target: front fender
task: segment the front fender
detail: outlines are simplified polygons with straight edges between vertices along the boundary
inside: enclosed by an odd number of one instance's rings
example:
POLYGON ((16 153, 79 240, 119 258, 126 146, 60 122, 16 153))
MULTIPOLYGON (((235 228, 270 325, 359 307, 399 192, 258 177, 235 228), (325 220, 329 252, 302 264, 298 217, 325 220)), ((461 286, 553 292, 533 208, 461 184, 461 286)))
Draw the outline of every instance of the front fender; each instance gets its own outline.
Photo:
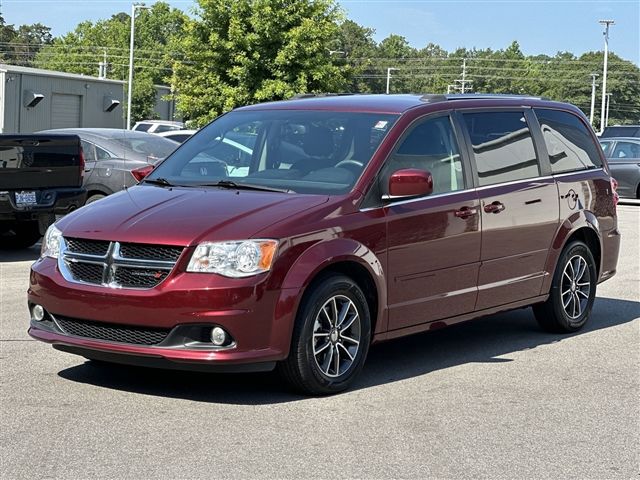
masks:
POLYGON ((340 262, 351 262, 356 263, 364 267, 371 277, 376 287, 378 300, 377 311, 377 318, 373 319, 376 326, 374 334, 386 330, 386 308, 387 300, 386 295, 387 289, 382 264, 374 252, 362 244, 354 240, 345 238, 336 238, 314 244, 298 257, 288 270, 282 283, 281 292, 276 308, 274 319, 275 324, 272 332, 279 337, 271 340, 282 349, 286 345, 286 353, 288 353, 296 315, 303 297, 311 283, 319 273, 340 262))

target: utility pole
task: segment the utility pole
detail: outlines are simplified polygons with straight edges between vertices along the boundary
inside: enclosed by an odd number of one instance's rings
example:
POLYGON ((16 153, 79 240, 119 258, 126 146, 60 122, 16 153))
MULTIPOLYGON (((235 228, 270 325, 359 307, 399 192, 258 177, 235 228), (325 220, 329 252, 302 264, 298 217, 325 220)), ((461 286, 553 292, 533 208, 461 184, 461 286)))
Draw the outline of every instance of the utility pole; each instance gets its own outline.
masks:
POLYGON ((592 80, 592 89, 591 98, 590 119, 590 123, 593 127, 594 117, 595 106, 596 88, 596 78, 600 75, 593 73, 591 74, 592 80))
POLYGON ((399 69, 395 68, 387 68, 386 88, 386 94, 388 95, 390 92, 390 85, 391 75, 391 71, 396 71, 399 69))
POLYGON ((104 79, 107 77, 107 54, 106 49, 104 49, 103 54, 103 59, 104 60, 99 63, 99 78, 104 79))
POLYGON ((127 111, 126 129, 131 129, 131 111, 132 97, 133 75, 134 47, 135 23, 135 13, 137 9, 144 9, 149 8, 142 4, 133 3, 131 7, 131 21, 130 42, 129 69, 128 88, 127 111))
POLYGON ((604 47, 604 59, 603 74, 602 93, 601 116, 601 124, 600 133, 604 132, 605 124, 605 107, 607 91, 607 82, 608 60, 608 50, 609 30, 610 26, 616 23, 612 20, 601 20, 598 22, 606 28, 603 33, 604 37, 605 46, 604 47))
POLYGON ((447 94, 454 92, 458 92, 463 94, 469 92, 467 91, 472 91, 472 85, 473 81, 469 80, 468 82, 466 79, 467 72, 466 65, 466 58, 464 58, 463 61, 461 78, 454 80, 454 84, 448 85, 447 90, 447 94))

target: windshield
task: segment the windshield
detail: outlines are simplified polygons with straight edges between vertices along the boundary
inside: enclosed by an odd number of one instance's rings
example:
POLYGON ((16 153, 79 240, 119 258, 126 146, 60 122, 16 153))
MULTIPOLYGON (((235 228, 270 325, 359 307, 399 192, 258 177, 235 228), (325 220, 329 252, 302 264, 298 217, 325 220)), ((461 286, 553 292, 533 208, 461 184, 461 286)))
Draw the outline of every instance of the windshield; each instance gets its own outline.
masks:
POLYGON ((197 133, 152 172, 148 179, 164 179, 172 184, 187 185, 211 185, 229 180, 241 188, 243 184, 301 193, 318 194, 337 194, 349 192, 398 116, 388 114, 321 111, 262 110, 232 112, 219 118, 197 133))

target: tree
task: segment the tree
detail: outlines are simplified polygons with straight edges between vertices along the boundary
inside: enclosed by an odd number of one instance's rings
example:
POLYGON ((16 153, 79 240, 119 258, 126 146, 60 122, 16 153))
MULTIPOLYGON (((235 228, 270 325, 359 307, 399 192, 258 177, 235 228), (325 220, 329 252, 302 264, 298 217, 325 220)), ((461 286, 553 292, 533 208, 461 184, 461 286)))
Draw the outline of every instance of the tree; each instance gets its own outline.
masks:
POLYGON ((51 29, 43 24, 37 23, 30 25, 22 25, 16 28, 12 25, 6 24, 4 18, 0 15, 0 58, 4 61, 15 65, 28 66, 33 66, 33 62, 37 54, 42 47, 52 43, 51 29))
MULTIPOLYGON (((107 77, 127 81, 130 32, 130 16, 122 11, 106 20, 81 22, 72 32, 55 39, 53 43, 43 48, 36 57, 37 67, 95 76, 98 72, 98 66, 106 54, 108 66, 107 77)), ((133 121, 152 117, 155 101, 155 93, 154 84, 164 84, 171 76, 171 66, 175 58, 183 58, 170 50, 173 38, 181 36, 187 17, 182 11, 170 7, 167 3, 157 2, 150 9, 142 10, 137 14, 135 26, 134 79, 132 97, 132 117, 133 121)))
POLYGON ((177 42, 177 49, 182 50, 189 62, 174 61, 173 85, 176 90, 178 111, 197 125, 202 125, 222 113, 244 104, 287 98, 299 93, 332 92, 343 91, 348 84, 351 68, 344 65, 343 59, 330 55, 339 36, 340 12, 332 0, 199 0, 195 19, 188 22, 185 36, 177 42))

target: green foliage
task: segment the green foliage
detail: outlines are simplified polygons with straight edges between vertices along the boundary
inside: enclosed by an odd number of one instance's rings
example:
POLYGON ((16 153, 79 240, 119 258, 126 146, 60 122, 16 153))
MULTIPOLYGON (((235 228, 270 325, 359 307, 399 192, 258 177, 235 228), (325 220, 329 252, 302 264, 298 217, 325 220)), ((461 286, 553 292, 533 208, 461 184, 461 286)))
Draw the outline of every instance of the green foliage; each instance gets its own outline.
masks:
MULTIPOLYGON (((108 19, 95 22, 86 21, 79 24, 74 31, 55 39, 53 43, 41 49, 36 58, 36 65, 41 68, 97 76, 99 63, 103 60, 105 52, 108 65, 107 78, 126 81, 128 77, 129 43, 130 39, 130 14, 119 13, 108 19)), ((155 93, 154 84, 164 84, 171 75, 171 66, 175 58, 170 47, 176 37, 180 37, 187 18, 185 14, 163 2, 157 2, 151 8, 137 11, 135 23, 134 78, 132 98, 132 121, 148 118, 152 115, 155 102, 155 93)))
POLYGON ((0 60, 6 62, 16 65, 27 66, 33 66, 33 62, 37 53, 43 46, 52 43, 51 29, 39 23, 28 25, 22 25, 16 28, 12 25, 6 24, 4 19, 0 14, 0 60))
POLYGON ((173 84, 177 94, 177 109, 188 119, 201 126, 222 113, 244 104, 287 98, 299 93, 344 91, 348 84, 351 68, 330 52, 339 37, 341 15, 332 0, 198 0, 197 18, 188 23, 185 36, 177 43, 189 62, 174 62, 173 84))

